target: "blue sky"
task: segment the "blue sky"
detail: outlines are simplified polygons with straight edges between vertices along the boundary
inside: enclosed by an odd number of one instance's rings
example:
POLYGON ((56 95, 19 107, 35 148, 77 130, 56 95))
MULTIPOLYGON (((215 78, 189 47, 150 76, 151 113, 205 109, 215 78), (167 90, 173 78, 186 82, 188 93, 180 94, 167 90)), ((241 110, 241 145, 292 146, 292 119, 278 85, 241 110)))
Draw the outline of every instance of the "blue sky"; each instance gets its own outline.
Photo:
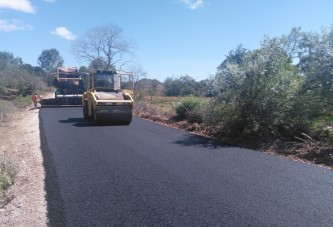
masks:
POLYGON ((25 63, 37 66, 38 56, 46 49, 56 48, 65 61, 65 66, 75 66, 88 65, 79 61, 70 51, 72 43, 83 37, 88 30, 97 26, 103 26, 109 24, 115 24, 123 29, 123 38, 135 43, 136 67, 140 67, 147 72, 147 78, 163 81, 168 77, 177 77, 187 74, 197 80, 207 79, 211 74, 215 74, 217 66, 224 60, 229 51, 241 44, 247 49, 257 49, 265 34, 271 37, 285 35, 289 33, 293 27, 301 27, 303 31, 319 31, 323 27, 330 27, 333 23, 333 0, 328 0, 0 0, 0 51, 6 51, 12 53, 17 57, 21 57, 25 63))

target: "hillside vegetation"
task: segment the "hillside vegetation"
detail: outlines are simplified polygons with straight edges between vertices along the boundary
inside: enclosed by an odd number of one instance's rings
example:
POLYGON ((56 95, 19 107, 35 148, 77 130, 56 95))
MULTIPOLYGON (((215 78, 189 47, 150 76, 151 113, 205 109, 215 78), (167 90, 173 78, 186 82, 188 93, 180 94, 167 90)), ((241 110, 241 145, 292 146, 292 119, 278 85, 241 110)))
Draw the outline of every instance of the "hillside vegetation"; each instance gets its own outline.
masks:
POLYGON ((47 77, 44 71, 39 67, 35 67, 28 64, 24 64, 20 57, 15 57, 12 53, 4 52, 0 52, 0 111, 1 121, 4 121, 7 113, 6 109, 10 110, 11 104, 18 108, 23 107, 31 103, 30 97, 34 91, 39 91, 47 89, 47 77), (10 104, 4 101, 10 101, 10 104))

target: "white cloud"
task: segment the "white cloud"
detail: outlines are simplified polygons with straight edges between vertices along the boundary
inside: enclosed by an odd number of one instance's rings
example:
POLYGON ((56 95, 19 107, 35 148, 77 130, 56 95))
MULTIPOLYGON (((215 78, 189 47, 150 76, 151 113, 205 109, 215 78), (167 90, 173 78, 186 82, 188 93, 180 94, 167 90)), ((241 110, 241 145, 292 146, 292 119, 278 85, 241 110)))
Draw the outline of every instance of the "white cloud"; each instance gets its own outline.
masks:
POLYGON ((196 10, 198 8, 203 6, 204 4, 204 0, 181 0, 181 2, 185 4, 188 8, 192 10, 196 10))
POLYGON ((14 20, 10 21, 0 19, 0 31, 9 32, 17 30, 33 30, 33 27, 29 25, 25 24, 18 20, 14 20))
POLYGON ((34 13, 36 12, 36 8, 32 6, 30 0, 0 0, 0 8, 7 8, 24 12, 29 13, 34 13))
POLYGON ((52 30, 51 34, 56 35, 62 38, 64 38, 68 40, 72 40, 76 39, 75 35, 72 34, 67 28, 63 27, 58 27, 53 31, 52 30))

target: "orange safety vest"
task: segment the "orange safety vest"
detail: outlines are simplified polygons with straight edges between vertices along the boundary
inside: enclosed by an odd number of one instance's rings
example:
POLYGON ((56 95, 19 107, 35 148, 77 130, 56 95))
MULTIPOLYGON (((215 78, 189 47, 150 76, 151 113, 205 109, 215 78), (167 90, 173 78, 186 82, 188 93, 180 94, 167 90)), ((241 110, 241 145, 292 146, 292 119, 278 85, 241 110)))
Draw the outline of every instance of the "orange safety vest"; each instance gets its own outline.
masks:
POLYGON ((32 102, 37 102, 38 100, 38 96, 37 95, 33 95, 32 100, 34 101, 32 102))

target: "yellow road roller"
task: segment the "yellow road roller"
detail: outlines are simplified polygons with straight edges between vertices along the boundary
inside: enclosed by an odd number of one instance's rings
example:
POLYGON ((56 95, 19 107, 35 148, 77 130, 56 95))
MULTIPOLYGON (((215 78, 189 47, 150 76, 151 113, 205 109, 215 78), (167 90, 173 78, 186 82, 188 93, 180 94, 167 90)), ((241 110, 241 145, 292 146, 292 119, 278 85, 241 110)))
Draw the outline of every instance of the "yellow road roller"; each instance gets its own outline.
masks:
POLYGON ((87 91, 83 93, 82 99, 83 115, 85 119, 92 119, 97 124, 105 124, 128 125, 131 123, 134 100, 133 99, 134 91, 133 74, 123 72, 113 71, 93 70, 89 75, 86 82, 87 86, 87 91))

